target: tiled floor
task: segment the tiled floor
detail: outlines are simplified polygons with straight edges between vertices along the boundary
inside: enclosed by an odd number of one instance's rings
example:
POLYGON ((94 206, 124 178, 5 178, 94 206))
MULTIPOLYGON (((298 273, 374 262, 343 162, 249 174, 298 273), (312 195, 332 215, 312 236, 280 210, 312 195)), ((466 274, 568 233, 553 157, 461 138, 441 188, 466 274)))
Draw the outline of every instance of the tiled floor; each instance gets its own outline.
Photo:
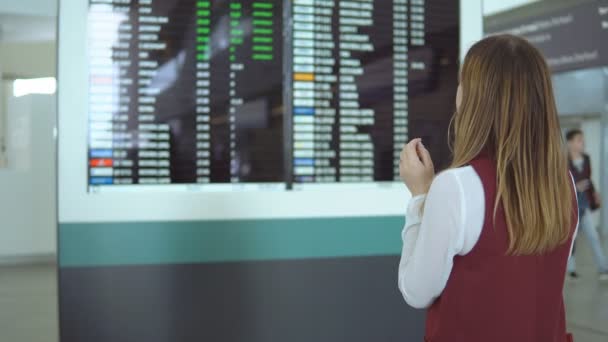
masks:
MULTIPOLYGON (((57 342, 58 330, 56 324, 57 309, 56 288, 56 275, 53 266, 31 266, 27 267, 0 267, 0 342, 57 342)), ((577 252, 579 265, 578 269, 581 277, 577 282, 568 281, 565 290, 569 328, 575 335, 575 342, 608 342, 608 283, 601 284, 597 280, 597 274, 585 241, 580 241, 577 252)))
POLYGON ((58 342, 57 311, 57 289, 55 266, 47 266, 39 266, 19 267, 13 266, 0 268, 0 342, 58 342))
MULTIPOLYGON (((608 282, 601 283, 597 279, 597 270, 592 260, 591 253, 584 238, 577 241, 577 270, 580 275, 580 279, 576 281, 567 280, 565 288, 565 296, 568 321, 569 330, 574 333, 576 342, 604 342, 608 341, 608 282)), ((608 253, 608 248, 603 249, 608 253)))

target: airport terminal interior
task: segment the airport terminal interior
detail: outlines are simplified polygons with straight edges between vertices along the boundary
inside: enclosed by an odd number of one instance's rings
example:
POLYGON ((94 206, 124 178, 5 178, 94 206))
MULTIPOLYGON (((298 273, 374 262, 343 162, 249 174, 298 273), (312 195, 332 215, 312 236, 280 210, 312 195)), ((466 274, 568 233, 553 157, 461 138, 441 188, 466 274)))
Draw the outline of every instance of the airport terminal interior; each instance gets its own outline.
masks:
POLYGON ((503 33, 524 37, 543 54, 550 69, 562 133, 579 132, 590 161, 591 182, 606 205, 588 210, 565 276, 564 295, 568 330, 577 342, 608 342, 608 279, 602 279, 602 254, 608 254, 608 0, 0 0, 0 342, 43 342, 314 341, 385 342, 423 340, 425 311, 408 307, 398 290, 397 275, 405 211, 410 195, 400 179, 398 162, 402 145, 420 136, 440 171, 449 165, 451 153, 447 138, 463 59, 470 46, 488 35, 503 33))

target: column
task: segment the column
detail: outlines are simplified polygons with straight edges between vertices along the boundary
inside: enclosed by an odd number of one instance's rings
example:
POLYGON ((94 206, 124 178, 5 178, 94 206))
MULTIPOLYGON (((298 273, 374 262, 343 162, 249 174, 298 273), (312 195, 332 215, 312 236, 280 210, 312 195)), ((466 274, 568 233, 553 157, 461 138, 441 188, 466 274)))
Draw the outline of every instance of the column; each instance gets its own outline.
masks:
POLYGON ((370 108, 364 108, 360 106, 357 78, 365 74, 360 59, 357 58, 358 54, 375 51, 369 35, 360 32, 361 28, 370 27, 374 24, 373 20, 374 6, 373 0, 362 0, 360 1, 340 1, 339 22, 340 37, 339 58, 340 67, 339 76, 339 98, 340 136, 340 182, 365 182, 374 180, 374 147, 369 133, 363 128, 373 126, 375 122, 375 111, 370 108))
POLYGON ((117 23, 115 19, 119 15, 128 18, 131 10, 131 0, 91 0, 89 24, 90 87, 89 112, 89 185, 128 184, 133 183, 133 161, 129 156, 128 151, 134 148, 134 141, 128 129, 129 112, 131 108, 130 95, 134 81, 130 76, 130 71, 133 67, 131 60, 133 33, 133 25, 128 21, 117 23))
POLYGON ((425 33, 425 0, 411 0, 410 30, 411 42, 411 46, 423 46, 426 44, 425 33))
POLYGON ((196 33, 196 105, 196 183, 210 183, 210 128, 210 60, 210 38, 211 4, 210 0, 197 0, 196 5, 196 20, 197 24, 196 33))
POLYGON ((231 2, 230 7, 230 72, 229 76, 230 80, 229 93, 229 114, 230 136, 231 183, 239 183, 238 168, 238 161, 236 157, 237 140, 236 137, 236 117, 237 107, 243 105, 243 99, 238 97, 237 90, 237 76, 238 72, 244 70, 244 64, 237 61, 237 50, 244 44, 244 33, 242 24, 243 8, 242 2, 231 2))
POLYGON ((254 1, 252 5, 253 9, 253 25, 252 48, 252 59, 255 61, 272 61, 274 58, 273 48, 274 24, 274 14, 273 10, 274 4, 270 2, 260 1, 254 1))
POLYGON ((151 54, 157 51, 162 51, 167 48, 166 43, 161 41, 158 34, 163 24, 167 24, 169 20, 167 16, 156 16, 153 12, 153 0, 138 0, 138 9, 139 15, 137 43, 138 41, 138 84, 139 88, 137 100, 138 168, 138 183, 143 184, 167 184, 171 182, 170 167, 170 128, 167 123, 157 123, 156 110, 156 98, 162 90, 154 87, 152 81, 158 70, 159 66, 157 61, 151 58, 151 54))
POLYGON ((294 53, 293 68, 293 151, 294 155, 293 162, 294 179, 296 183, 309 182, 337 182, 336 160, 337 156, 336 142, 333 134, 336 124, 336 110, 332 103, 334 97, 332 89, 338 81, 334 71, 335 63, 335 45, 332 24, 335 1, 305 0, 294 0, 293 15, 293 49, 294 53))
POLYGON ((393 43, 394 49, 393 54, 394 82, 394 109, 393 113, 394 161, 394 180, 400 181, 399 166, 400 152, 408 140, 408 47, 409 43, 408 24, 408 4, 410 0, 394 0, 393 11, 393 43))

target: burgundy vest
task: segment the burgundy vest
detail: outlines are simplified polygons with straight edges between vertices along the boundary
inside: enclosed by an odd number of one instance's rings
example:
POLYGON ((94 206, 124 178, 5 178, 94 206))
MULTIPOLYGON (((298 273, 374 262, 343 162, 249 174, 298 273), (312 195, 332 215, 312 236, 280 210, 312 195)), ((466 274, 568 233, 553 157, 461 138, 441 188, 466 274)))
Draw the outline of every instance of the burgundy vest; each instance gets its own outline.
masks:
MULTIPOLYGON (((425 341, 430 342, 561 342, 572 341, 572 336, 566 333, 564 302, 562 293, 571 243, 577 220, 577 212, 573 210, 571 235, 567 242, 552 251, 542 255, 515 256, 507 255, 509 241, 504 211, 499 207, 494 222, 493 213, 497 188, 495 162, 487 158, 478 158, 470 164, 479 176, 482 182, 485 194, 485 213, 484 224, 478 241, 469 254, 462 256, 456 256, 453 261, 453 268, 446 286, 440 297, 428 308, 425 341)), ((572 200, 576 209, 576 196, 573 192, 572 200)))

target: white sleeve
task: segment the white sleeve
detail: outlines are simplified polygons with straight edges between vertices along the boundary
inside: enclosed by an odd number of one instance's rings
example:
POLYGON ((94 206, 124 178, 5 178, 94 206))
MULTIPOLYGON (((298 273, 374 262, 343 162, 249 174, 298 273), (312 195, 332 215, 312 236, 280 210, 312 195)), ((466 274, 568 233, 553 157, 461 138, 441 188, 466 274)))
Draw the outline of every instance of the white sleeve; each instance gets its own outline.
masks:
POLYGON ((451 170, 439 174, 433 182, 427 196, 419 196, 412 199, 409 205, 406 217, 406 225, 402 231, 403 247, 402 254, 399 266, 398 281, 399 288, 406 302, 414 308, 425 308, 431 305, 444 289, 448 280, 453 264, 453 256, 465 252, 465 233, 466 207, 463 186, 457 174, 457 170, 451 170), (424 213, 420 219, 420 209, 424 202, 424 213))
MULTIPOLYGON (((580 222, 580 218, 578 214, 579 213, 578 204, 578 199, 576 202, 576 208, 573 209, 576 210, 577 214, 577 221, 575 231, 573 235, 572 241, 571 243, 569 257, 572 257, 572 254, 576 240, 578 233, 580 222)), ((572 181, 574 194, 578 196, 576 185, 576 183, 572 174, 570 172, 570 176, 572 181)))

